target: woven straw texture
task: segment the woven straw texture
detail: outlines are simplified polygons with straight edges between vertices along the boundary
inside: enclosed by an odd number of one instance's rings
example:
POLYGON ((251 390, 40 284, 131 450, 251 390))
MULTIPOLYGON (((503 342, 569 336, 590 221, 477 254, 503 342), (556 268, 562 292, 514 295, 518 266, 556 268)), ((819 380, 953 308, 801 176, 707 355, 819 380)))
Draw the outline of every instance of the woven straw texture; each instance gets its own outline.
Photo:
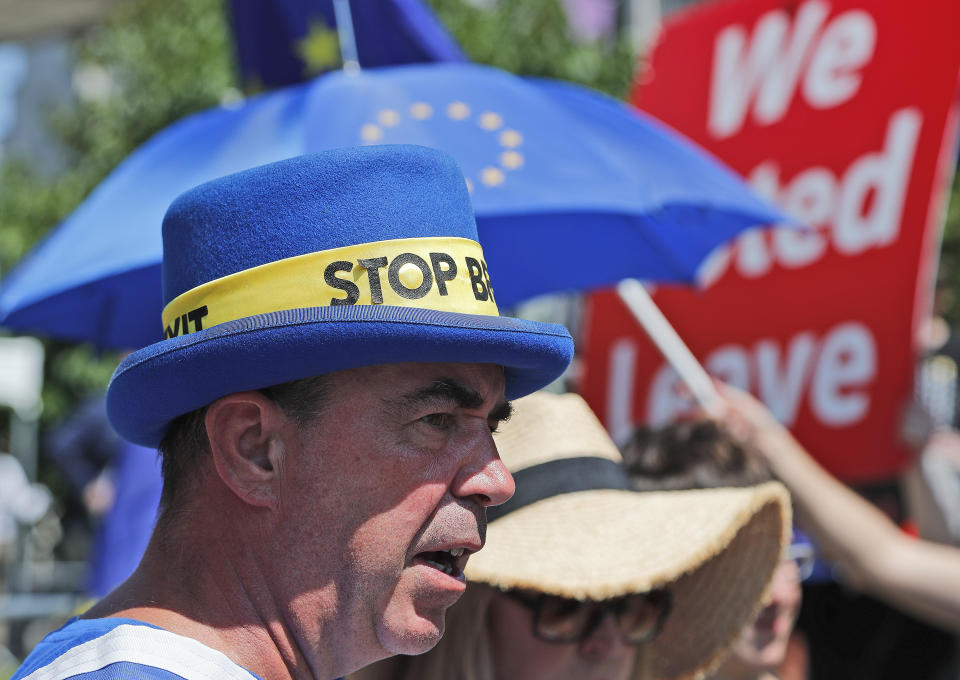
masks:
MULTIPOLYGON (((603 599, 667 586, 673 593, 672 610, 651 651, 654 678, 696 678, 716 664, 742 628, 758 610, 790 534, 789 496, 783 486, 773 481, 757 487, 644 493, 607 489, 575 492, 543 499, 490 523, 485 548, 471 557, 466 570, 467 578, 504 589, 525 588, 580 599, 603 599)), ((502 458, 512 472, 555 459, 593 455, 619 461, 621 457, 600 423, 579 396, 538 394, 516 401, 516 414, 496 437, 502 458)))

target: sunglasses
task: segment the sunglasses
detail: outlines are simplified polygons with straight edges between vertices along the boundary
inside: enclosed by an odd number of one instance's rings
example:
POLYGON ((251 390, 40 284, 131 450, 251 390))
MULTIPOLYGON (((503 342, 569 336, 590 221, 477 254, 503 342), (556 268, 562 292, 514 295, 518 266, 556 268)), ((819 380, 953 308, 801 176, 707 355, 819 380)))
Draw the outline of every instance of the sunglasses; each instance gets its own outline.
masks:
POLYGON ((514 590, 503 592, 506 596, 526 607, 533 613, 533 631, 535 636, 544 641, 554 643, 570 643, 581 642, 590 636, 609 613, 613 616, 624 642, 633 645, 644 644, 654 639, 660 631, 670 609, 671 601, 671 591, 661 589, 600 601, 570 599, 546 594, 514 590))

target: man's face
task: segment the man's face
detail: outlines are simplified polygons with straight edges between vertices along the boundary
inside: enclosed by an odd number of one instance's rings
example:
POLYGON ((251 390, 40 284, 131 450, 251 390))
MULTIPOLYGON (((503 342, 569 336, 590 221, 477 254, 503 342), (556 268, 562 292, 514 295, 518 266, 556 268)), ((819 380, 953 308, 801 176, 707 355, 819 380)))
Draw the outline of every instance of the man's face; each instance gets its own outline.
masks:
POLYGON ((395 653, 418 654, 432 648, 443 632, 445 611, 466 589, 462 571, 468 554, 481 548, 486 533, 485 506, 505 502, 514 491, 513 479, 499 458, 490 433, 508 413, 502 368, 490 364, 412 363, 370 367, 331 374, 320 416, 298 432, 294 451, 287 451, 277 525, 285 536, 281 542, 285 599, 307 638, 300 645, 334 659, 338 666, 349 668, 395 653), (321 618, 336 625, 318 631, 321 618))

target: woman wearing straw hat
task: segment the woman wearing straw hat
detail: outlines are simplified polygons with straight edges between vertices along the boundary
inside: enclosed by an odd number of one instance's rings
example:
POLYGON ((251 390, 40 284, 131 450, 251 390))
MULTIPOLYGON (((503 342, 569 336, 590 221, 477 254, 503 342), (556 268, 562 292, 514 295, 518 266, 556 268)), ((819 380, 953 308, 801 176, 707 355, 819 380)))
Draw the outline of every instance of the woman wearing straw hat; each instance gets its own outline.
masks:
POLYGON ((433 650, 421 656, 394 658, 361 671, 354 680, 563 680, 635 680, 645 678, 695 678, 716 664, 761 602, 790 531, 789 498, 778 482, 750 488, 651 493, 631 492, 618 450, 580 396, 539 393, 515 402, 515 414, 495 437, 501 456, 516 479, 517 493, 506 505, 488 509, 487 547, 472 558, 465 573, 470 583, 461 601, 449 611, 443 639, 433 650))

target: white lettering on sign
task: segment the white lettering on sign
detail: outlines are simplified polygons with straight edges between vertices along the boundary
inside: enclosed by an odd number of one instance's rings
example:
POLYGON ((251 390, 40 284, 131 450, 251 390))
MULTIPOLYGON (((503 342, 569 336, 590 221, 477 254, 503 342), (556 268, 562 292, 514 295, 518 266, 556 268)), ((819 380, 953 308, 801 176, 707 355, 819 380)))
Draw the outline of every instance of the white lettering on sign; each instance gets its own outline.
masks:
POLYGON ((744 390, 750 390, 750 372, 746 354, 736 345, 726 345, 715 349, 710 355, 707 366, 709 372, 729 384, 744 390))
POLYGON ((701 285, 709 286, 725 273, 731 262, 743 277, 752 278, 766 275, 776 263, 788 269, 811 265, 825 255, 830 245, 842 255, 855 256, 872 249, 891 246, 899 236, 905 200, 923 120, 921 112, 915 108, 903 108, 889 118, 882 149, 869 152, 854 160, 839 179, 829 168, 815 167, 802 171, 781 189, 778 165, 773 161, 762 162, 749 174, 748 180, 760 193, 783 207, 785 211, 815 229, 776 229, 769 233, 759 229, 746 231, 731 245, 716 251, 702 267, 699 278, 701 285))
POLYGON ((814 335, 810 333, 801 333, 793 338, 787 347, 786 356, 782 357, 780 346, 773 340, 761 340, 754 346, 754 354, 757 367, 756 375, 759 394, 763 395, 764 400, 775 417, 781 422, 794 422, 800 402, 803 388, 816 346, 814 335))
POLYGON ((626 443, 632 431, 633 392, 637 347, 631 339, 621 338, 612 344, 610 350, 610 371, 607 386, 607 427, 612 439, 619 444, 626 443))
MULTIPOLYGON (((785 343, 772 339, 762 339, 749 347, 733 344, 717 347, 702 362, 710 374, 739 388, 753 391, 780 421, 789 427, 794 424, 805 395, 814 415, 823 426, 839 428, 853 425, 866 417, 870 404, 869 388, 877 373, 876 342, 870 329, 862 323, 852 321, 839 324, 828 331, 819 340, 812 331, 800 332, 785 343)), ((689 411, 691 403, 676 374, 669 366, 663 365, 656 371, 649 386, 646 421, 653 425, 662 425, 689 411)), ((608 400, 608 428, 612 425, 609 414, 618 413, 617 431, 622 433, 627 426, 620 408, 608 400)), ((614 382, 619 367, 611 354, 609 381, 614 382)), ((617 393, 621 395, 628 393, 621 376, 617 393)), ((621 339, 617 345, 630 344, 631 340, 621 339)), ((611 390, 607 396, 612 400, 615 396, 611 390)))
POLYGON ((856 254, 868 248, 891 244, 898 236, 907 186, 911 171, 923 115, 917 109, 905 109, 893 114, 888 125, 884 151, 863 156, 849 167, 843 178, 834 225, 835 245, 842 254, 856 254))
POLYGON ((811 388, 811 406, 818 419, 828 426, 840 427, 862 419, 869 408, 869 395, 856 389, 873 380, 876 374, 877 364, 875 344, 869 330, 862 324, 851 322, 837 327, 825 339, 821 349, 819 363, 825 369, 815 371, 811 388))
POLYGON ((734 136, 743 126, 752 102, 752 118, 757 125, 772 125, 784 117, 797 91, 812 108, 830 109, 854 97, 862 81, 862 70, 873 57, 876 40, 876 26, 871 16, 863 10, 847 10, 825 24, 830 8, 829 4, 821 0, 810 0, 801 5, 792 17, 786 10, 773 10, 761 16, 750 36, 742 25, 729 26, 717 34, 714 49, 706 130, 717 139, 734 136))
POLYGON ((870 14, 862 10, 850 10, 839 15, 826 26, 812 55, 803 84, 803 98, 815 109, 830 109, 852 98, 858 90, 862 81, 861 69, 872 59, 876 42, 876 26, 870 14))

